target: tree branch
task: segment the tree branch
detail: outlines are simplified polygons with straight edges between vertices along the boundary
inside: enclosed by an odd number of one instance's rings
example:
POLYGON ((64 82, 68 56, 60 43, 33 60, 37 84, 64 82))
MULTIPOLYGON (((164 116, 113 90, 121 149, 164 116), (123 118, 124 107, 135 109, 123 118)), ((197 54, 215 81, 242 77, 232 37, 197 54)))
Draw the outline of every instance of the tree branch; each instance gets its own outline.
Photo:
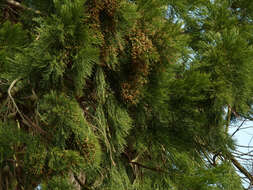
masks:
POLYGON ((74 174, 74 177, 75 179, 81 187, 85 190, 91 190, 91 188, 87 186, 87 185, 82 183, 80 179, 74 174))
POLYGON ((247 177, 251 184, 253 184, 253 177, 240 163, 236 160, 232 154, 228 154, 230 155, 225 155, 227 156, 229 160, 231 160, 235 167, 243 174, 247 177))
POLYGON ((20 79, 18 78, 14 80, 11 84, 8 89, 8 94, 14 106, 22 119, 25 120, 24 116, 23 115, 19 109, 16 103, 15 102, 14 98, 12 96, 11 91, 14 86, 20 79))
POLYGON ((230 105, 228 105, 227 116, 227 122, 225 132, 228 133, 229 125, 230 125, 231 113, 231 109, 232 109, 230 105))
POLYGON ((33 123, 31 119, 22 113, 19 109, 11 93, 12 89, 15 85, 20 79, 21 78, 18 78, 14 80, 11 84, 8 89, 8 94, 13 104, 21 118, 24 123, 30 127, 34 128, 42 134, 47 135, 47 132, 45 131, 40 127, 34 123, 33 123))
POLYGON ((133 164, 141 167, 147 169, 157 172, 165 173, 169 173, 168 172, 163 170, 159 168, 155 168, 143 165, 143 164, 136 162, 130 162, 130 164, 133 164))
POLYGON ((246 120, 245 118, 243 121, 233 133, 231 136, 232 137, 238 132, 245 122, 246 120))
POLYGON ((6 2, 10 5, 14 6, 23 10, 27 10, 33 12, 33 13, 41 15, 42 14, 39 10, 35 10, 31 8, 27 7, 24 5, 20 4, 20 3, 13 0, 7 0, 6 2))

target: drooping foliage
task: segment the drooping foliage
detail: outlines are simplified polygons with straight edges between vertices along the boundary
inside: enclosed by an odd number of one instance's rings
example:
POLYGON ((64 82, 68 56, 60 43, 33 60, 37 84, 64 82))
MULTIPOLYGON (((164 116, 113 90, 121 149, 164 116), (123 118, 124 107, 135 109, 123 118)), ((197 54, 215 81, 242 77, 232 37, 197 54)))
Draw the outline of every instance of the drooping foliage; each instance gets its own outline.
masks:
POLYGON ((20 1, 0 1, 0 164, 0 190, 10 189, 29 190, 41 185, 42 189, 55 190, 59 189, 136 190, 242 190, 242 183, 234 168, 231 158, 234 143, 227 130, 231 121, 239 117, 251 117, 253 87, 252 8, 250 1, 240 0, 229 0, 199 1, 185 0, 177 1, 167 0, 24 0, 20 1))

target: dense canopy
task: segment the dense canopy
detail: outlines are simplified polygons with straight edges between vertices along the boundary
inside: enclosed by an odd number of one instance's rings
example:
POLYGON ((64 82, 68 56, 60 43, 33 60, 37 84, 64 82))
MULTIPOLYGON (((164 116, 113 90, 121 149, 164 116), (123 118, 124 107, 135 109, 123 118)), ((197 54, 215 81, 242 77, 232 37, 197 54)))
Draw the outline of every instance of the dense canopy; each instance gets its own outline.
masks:
POLYGON ((244 119, 252 120, 253 87, 253 1, 247 0, 56 0, 0 0, 0 190, 33 190, 39 185, 44 190, 243 190, 242 179, 246 177, 249 184, 253 183, 253 177, 250 171, 239 162, 233 153, 236 149, 234 141, 228 131, 231 123, 244 119))

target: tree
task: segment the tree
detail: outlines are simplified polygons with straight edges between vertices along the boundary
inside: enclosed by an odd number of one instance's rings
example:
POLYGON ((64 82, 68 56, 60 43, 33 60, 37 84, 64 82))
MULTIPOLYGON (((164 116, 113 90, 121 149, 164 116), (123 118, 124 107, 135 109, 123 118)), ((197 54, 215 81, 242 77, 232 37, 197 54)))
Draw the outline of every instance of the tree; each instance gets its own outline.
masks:
POLYGON ((43 190, 70 189, 108 189, 146 190, 150 189, 191 190, 243 190, 241 179, 234 168, 238 169, 253 183, 252 174, 239 163, 233 153, 236 146, 228 132, 230 124, 240 118, 252 119, 253 70, 252 27, 252 19, 251 2, 243 0, 216 0, 212 1, 200 0, 196 1, 150 0, 26 0, 20 1, 2 0, 0 4, 0 107, 0 190, 8 189, 29 190, 41 185, 43 190))

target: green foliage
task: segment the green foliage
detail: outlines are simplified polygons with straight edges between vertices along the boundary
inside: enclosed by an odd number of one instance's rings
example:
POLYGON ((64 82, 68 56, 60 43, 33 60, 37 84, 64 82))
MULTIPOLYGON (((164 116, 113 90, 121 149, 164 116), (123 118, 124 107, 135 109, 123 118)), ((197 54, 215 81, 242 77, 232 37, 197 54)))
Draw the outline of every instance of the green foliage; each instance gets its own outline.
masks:
POLYGON ((1 165, 4 164, 5 160, 11 159, 15 153, 15 151, 14 146, 19 144, 21 145, 26 142, 26 138, 28 141, 28 137, 18 129, 14 122, 9 122, 11 123, 1 123, 0 126, 0 134, 1 154, 1 158, 0 163, 1 165))
POLYGON ((64 150, 64 152, 60 151, 62 150, 53 149, 50 156, 48 165, 51 170, 56 172, 60 174, 63 173, 67 173, 68 171, 72 171, 76 173, 79 172, 80 172, 80 168, 83 168, 84 160, 78 153, 70 150, 64 150))
POLYGON ((187 0, 178 1, 166 0, 53 0, 37 1, 23 0, 21 7, 0 1, 0 10, 5 10, 1 15, 0 40, 0 190, 11 189, 33 189, 40 184, 43 190, 80 189, 112 190, 116 189, 141 190, 242 190, 242 183, 229 158, 235 148, 233 140, 226 131, 229 125, 236 117, 249 117, 251 113, 253 88, 252 72, 253 48, 252 3, 244 0, 231 0, 199 1, 187 0))
POLYGON ((231 167, 229 163, 225 163, 221 165, 220 165, 215 168, 201 171, 201 170, 193 172, 189 175, 185 176, 185 178, 186 184, 182 184, 184 188, 191 188, 194 190, 200 189, 207 190, 213 190, 226 189, 230 190, 235 189, 242 190, 242 188, 240 184, 240 180, 238 176, 237 177, 235 171, 231 167))
POLYGON ((122 152, 124 149, 125 144, 126 146, 126 137, 127 137, 132 126, 132 120, 125 109, 120 107, 117 102, 114 98, 109 96, 106 103, 106 110, 108 121, 108 123, 111 128, 112 138, 113 142, 112 142, 116 148, 116 151, 122 152))
POLYGON ((43 189, 50 190, 63 190, 61 189, 72 190, 74 188, 73 185, 71 185, 68 181, 68 176, 64 177, 66 178, 60 177, 54 177, 47 182, 48 183, 42 184, 41 188, 43 189))
POLYGON ((7 21, 1 26, 0 33, 1 49, 6 48, 7 50, 10 49, 14 49, 14 50, 19 47, 24 45, 27 40, 26 32, 22 29, 22 25, 21 24, 17 24, 13 25, 8 21, 7 21))
POLYGON ((27 36, 26 31, 23 30, 21 24, 12 25, 9 21, 6 21, 0 28, 0 63, 2 72, 2 74, 5 68, 5 64, 4 63, 8 60, 6 60, 14 55, 14 53, 19 52, 21 48, 23 48, 25 44, 27 41, 27 36))
POLYGON ((28 149, 27 153, 24 158, 24 168, 25 172, 35 176, 39 175, 43 175, 45 163, 47 162, 47 157, 48 157, 47 153, 48 153, 46 146, 39 141, 35 139, 32 141, 33 142, 28 144, 28 149))
POLYGON ((51 138, 52 138, 51 145, 63 149, 67 147, 72 149, 76 148, 81 152, 88 162, 93 162, 97 165, 99 163, 100 147, 97 139, 88 122, 84 119, 83 113, 78 104, 69 97, 63 94, 59 94, 52 92, 49 94, 44 96, 44 97, 39 105, 38 111, 44 124, 44 128, 46 128, 51 138))
POLYGON ((136 9, 137 9, 137 6, 135 4, 127 2, 128 1, 121 1, 116 13, 116 21, 117 25, 116 26, 116 30, 122 32, 120 33, 125 35, 130 33, 133 28, 137 23, 138 20, 140 16, 136 9))

